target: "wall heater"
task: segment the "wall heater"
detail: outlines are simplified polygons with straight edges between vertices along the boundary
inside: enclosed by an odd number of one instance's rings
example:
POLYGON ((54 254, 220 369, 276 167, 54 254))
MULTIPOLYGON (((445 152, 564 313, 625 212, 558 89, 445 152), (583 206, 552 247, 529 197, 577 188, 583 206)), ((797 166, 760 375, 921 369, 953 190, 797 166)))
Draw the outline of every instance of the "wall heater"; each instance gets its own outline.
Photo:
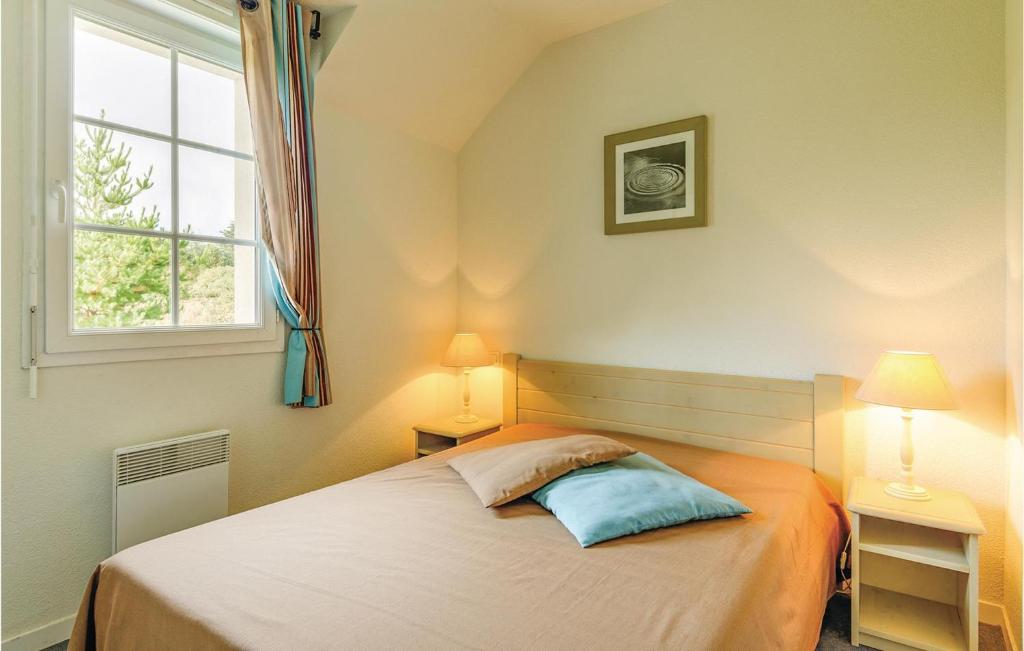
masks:
POLYGON ((136 544, 225 516, 228 508, 229 431, 219 430, 145 444, 115 449, 113 455, 113 549, 114 553, 136 544))

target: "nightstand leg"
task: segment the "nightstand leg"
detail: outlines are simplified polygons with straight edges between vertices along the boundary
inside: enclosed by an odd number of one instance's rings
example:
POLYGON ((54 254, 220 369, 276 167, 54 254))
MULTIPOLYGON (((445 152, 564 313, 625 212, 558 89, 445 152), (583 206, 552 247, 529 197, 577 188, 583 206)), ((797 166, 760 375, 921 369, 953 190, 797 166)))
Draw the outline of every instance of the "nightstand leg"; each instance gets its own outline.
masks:
POLYGON ((859 542, 860 514, 853 513, 851 521, 851 544, 850 548, 852 569, 851 574, 851 645, 860 647, 859 623, 860 607, 860 565, 859 542))
POLYGON ((970 571, 967 582, 966 597, 966 613, 961 613, 963 623, 967 629, 965 633, 965 638, 968 642, 968 651, 977 651, 979 642, 979 560, 979 537, 975 535, 966 535, 966 550, 970 571))

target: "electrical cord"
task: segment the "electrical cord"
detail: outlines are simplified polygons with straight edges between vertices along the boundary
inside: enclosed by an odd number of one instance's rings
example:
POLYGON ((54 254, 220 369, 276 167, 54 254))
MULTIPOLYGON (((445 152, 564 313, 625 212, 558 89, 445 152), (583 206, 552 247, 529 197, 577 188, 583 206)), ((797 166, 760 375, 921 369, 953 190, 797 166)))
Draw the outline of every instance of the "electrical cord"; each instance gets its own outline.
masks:
POLYGON ((852 531, 848 536, 840 556, 839 571, 842 579, 838 592, 848 592, 851 588, 851 579, 847 577, 846 572, 847 561, 849 560, 848 556, 848 552, 852 539, 852 531))

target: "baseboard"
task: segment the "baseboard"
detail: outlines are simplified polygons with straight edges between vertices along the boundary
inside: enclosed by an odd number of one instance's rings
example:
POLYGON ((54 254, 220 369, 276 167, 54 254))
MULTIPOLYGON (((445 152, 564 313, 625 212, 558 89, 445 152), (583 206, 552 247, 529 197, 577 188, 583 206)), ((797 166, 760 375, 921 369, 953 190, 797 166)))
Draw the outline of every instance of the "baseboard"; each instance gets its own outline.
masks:
POLYGON ((1005 647, 1011 651, 1018 651, 1017 641, 1014 638, 1009 622, 1008 615, 1003 605, 991 602, 981 600, 979 603, 979 621, 986 624, 1000 627, 1003 636, 1005 647))
POLYGON ((76 615, 72 614, 43 626, 3 641, 0 647, 0 651, 38 651, 63 641, 69 639, 76 615))

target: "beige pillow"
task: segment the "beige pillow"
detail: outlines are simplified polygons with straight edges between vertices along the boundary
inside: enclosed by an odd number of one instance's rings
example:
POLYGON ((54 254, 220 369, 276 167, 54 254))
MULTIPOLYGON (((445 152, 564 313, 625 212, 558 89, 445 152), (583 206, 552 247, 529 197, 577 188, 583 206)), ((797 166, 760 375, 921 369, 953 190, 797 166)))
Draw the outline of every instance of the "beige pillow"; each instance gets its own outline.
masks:
POLYGON ((485 506, 499 506, 536 490, 553 480, 575 469, 615 460, 636 453, 633 448, 604 436, 588 434, 581 434, 517 443, 491 448, 454 457, 448 460, 448 465, 457 471, 470 486, 485 506))

